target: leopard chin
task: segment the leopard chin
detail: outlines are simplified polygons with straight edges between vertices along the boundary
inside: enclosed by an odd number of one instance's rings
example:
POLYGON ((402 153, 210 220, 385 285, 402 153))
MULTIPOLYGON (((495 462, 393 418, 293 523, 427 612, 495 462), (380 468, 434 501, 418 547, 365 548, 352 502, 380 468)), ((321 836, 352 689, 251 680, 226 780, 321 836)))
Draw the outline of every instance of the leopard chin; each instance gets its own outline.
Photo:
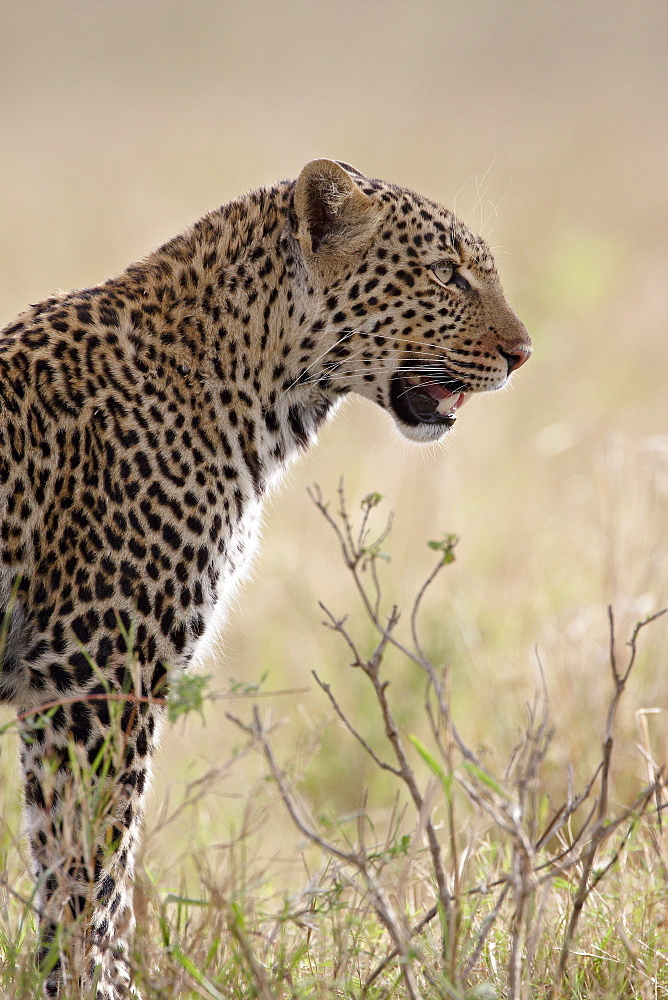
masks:
POLYGON ((459 380, 447 378, 437 381, 431 376, 409 374, 403 374, 399 370, 392 378, 390 385, 390 406, 397 425, 404 436, 411 440, 419 442, 435 441, 444 436, 455 424, 458 410, 464 405, 471 393, 464 391, 464 384, 459 380))

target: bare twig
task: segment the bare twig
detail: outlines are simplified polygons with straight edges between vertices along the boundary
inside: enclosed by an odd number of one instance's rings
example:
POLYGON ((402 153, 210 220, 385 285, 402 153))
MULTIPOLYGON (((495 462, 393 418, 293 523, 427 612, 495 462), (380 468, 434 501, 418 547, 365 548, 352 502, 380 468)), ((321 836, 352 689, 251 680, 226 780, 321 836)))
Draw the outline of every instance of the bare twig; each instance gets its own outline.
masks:
POLYGON ((322 848, 327 855, 339 858, 343 862, 354 867, 362 873, 377 913, 387 929, 395 945, 400 961, 401 970, 410 1000, 421 1000, 421 994, 417 985, 413 964, 416 948, 395 914, 384 889, 370 868, 364 851, 352 852, 341 851, 336 845, 325 840, 302 819, 283 775, 276 762, 256 706, 253 712, 253 732, 262 749, 272 775, 278 787, 281 798, 293 822, 302 835, 322 848))
MULTIPOLYGON (((582 869, 560 955, 555 979, 549 997, 554 997, 556 990, 566 977, 568 959, 580 917, 587 897, 609 867, 592 877, 596 856, 600 846, 614 828, 631 814, 631 809, 626 810, 621 818, 611 822, 608 815, 610 768, 614 743, 614 725, 618 706, 636 657, 638 637, 642 629, 665 613, 665 609, 636 624, 628 644, 631 651, 624 672, 618 671, 613 610, 608 607, 609 627, 609 661, 614 687, 607 714, 602 763, 600 770, 600 792, 596 819, 589 840, 582 857, 582 869)), ((657 778, 654 784, 644 791, 639 798, 638 807, 642 812, 658 791, 657 778)))
POLYGON ((316 672, 312 670, 312 675, 318 684, 328 697, 332 706, 340 719, 351 734, 355 738, 378 767, 391 773, 397 777, 401 777, 401 770, 386 762, 380 759, 374 750, 369 744, 352 725, 347 717, 340 707, 336 698, 333 694, 330 686, 320 679, 316 672))

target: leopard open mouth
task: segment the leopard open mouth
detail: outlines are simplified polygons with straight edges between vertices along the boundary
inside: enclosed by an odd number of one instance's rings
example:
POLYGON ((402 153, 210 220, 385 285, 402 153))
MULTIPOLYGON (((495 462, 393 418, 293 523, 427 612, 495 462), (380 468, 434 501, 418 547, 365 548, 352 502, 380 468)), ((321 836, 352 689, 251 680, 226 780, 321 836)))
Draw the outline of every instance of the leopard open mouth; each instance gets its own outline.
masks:
POLYGON ((407 425, 434 424, 449 427, 455 423, 457 410, 462 406, 468 397, 464 390, 464 384, 459 380, 451 378, 436 379, 434 375, 404 374, 399 371, 392 377, 390 387, 390 397, 393 409, 398 417, 407 425))

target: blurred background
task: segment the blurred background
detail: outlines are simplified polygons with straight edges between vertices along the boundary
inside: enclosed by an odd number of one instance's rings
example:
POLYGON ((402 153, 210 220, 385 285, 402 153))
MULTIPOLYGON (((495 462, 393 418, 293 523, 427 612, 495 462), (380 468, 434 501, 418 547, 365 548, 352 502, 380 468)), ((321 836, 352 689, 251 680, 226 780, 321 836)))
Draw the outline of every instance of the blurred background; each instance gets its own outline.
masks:
MULTIPOLYGON (((369 768, 339 728, 309 672, 316 668, 373 734, 380 727, 361 679, 347 668, 348 653, 321 625, 320 599, 338 615, 356 608, 334 541, 306 495, 305 485, 317 481, 331 498, 343 473, 352 505, 373 489, 396 514, 386 578, 388 597, 407 607, 433 561, 426 542, 447 530, 461 536, 456 559, 425 605, 424 642, 438 661, 448 663, 456 720, 467 740, 490 747, 490 768, 503 766, 543 670, 557 730, 549 761, 557 783, 575 761, 577 784, 598 757, 609 693, 606 605, 614 605, 621 644, 634 622, 666 604, 665 516, 668 487, 666 215, 668 176, 666 4, 644 0, 547 3, 451 0, 177 2, 166 0, 31 3, 2 0, 0 15, 0 326, 54 290, 90 285, 109 277, 235 194, 297 173, 308 159, 330 155, 450 205, 492 244, 509 299, 533 336, 535 354, 506 393, 470 401, 445 445, 420 451, 399 438, 388 416, 352 399, 268 505, 264 547, 208 669, 218 690, 262 682, 262 690, 291 692, 262 699, 262 707, 283 721, 281 755, 312 743, 317 749, 303 776, 308 801, 335 811, 355 807, 369 768)), ((666 625, 658 622, 647 634, 622 714, 615 766, 620 790, 645 776, 635 712, 645 709, 654 759, 666 761, 668 684, 666 625)), ((232 756, 240 735, 222 717, 229 704, 220 700, 169 732, 152 799, 154 813, 177 784, 232 756)), ((388 662, 407 732, 422 726, 423 681, 408 664, 388 662)), ((219 838, 256 774, 241 761, 206 813, 219 838)), ((16 784, 3 781, 2 797, 16 809, 16 784)), ((368 627, 360 621, 362 644, 372 641, 368 627)), ((248 718, 248 703, 233 708, 248 718)))

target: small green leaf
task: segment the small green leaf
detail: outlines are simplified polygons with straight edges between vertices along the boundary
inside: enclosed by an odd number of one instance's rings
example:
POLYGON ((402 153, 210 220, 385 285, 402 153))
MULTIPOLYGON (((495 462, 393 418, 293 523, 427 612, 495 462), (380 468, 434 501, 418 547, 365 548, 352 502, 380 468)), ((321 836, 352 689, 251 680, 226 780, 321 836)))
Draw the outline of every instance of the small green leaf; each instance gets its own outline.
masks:
POLYGON ((363 509, 369 510, 379 505, 383 498, 381 494, 377 492, 373 492, 366 495, 361 501, 360 505, 362 510, 363 509))
POLYGON ((203 708, 206 692, 206 688, 211 678, 210 675, 203 676, 191 675, 175 672, 170 679, 170 688, 167 703, 168 720, 172 723, 182 715, 196 710, 204 722, 203 708))
POLYGON ((230 901, 230 909, 233 919, 233 924, 236 929, 243 930, 245 923, 244 914, 239 903, 235 901, 230 901))
POLYGON ((430 540, 427 544, 433 550, 438 551, 443 553, 442 565, 454 562, 455 558, 454 550, 459 540, 458 536, 450 533, 446 533, 441 540, 430 540))
POLYGON ((212 904, 209 901, 186 897, 173 893, 169 893, 164 900, 165 905, 172 904, 189 906, 208 907, 212 904))
POLYGON ((409 739, 425 762, 432 773, 439 779, 448 803, 451 801, 452 785, 452 775, 446 773, 440 763, 434 756, 421 742, 417 737, 410 735, 409 739))
POLYGON ((216 987, 197 967, 193 961, 189 958, 177 947, 173 947, 170 952, 171 955, 206 993, 215 1000, 226 1000, 226 997, 216 987))
POLYGON ((229 678, 228 685, 230 695, 247 696, 251 696, 257 694, 261 687, 264 683, 268 676, 268 671, 264 671, 259 680, 255 682, 238 681, 232 677, 229 678))
POLYGON ((478 780, 482 784, 495 791, 498 795, 507 800, 509 799, 509 796, 499 782, 477 765, 470 761, 465 761, 460 765, 478 780))
POLYGON ((411 837, 407 834, 403 834, 398 842, 391 846, 388 852, 391 856, 405 856, 408 852, 411 842, 411 837))

